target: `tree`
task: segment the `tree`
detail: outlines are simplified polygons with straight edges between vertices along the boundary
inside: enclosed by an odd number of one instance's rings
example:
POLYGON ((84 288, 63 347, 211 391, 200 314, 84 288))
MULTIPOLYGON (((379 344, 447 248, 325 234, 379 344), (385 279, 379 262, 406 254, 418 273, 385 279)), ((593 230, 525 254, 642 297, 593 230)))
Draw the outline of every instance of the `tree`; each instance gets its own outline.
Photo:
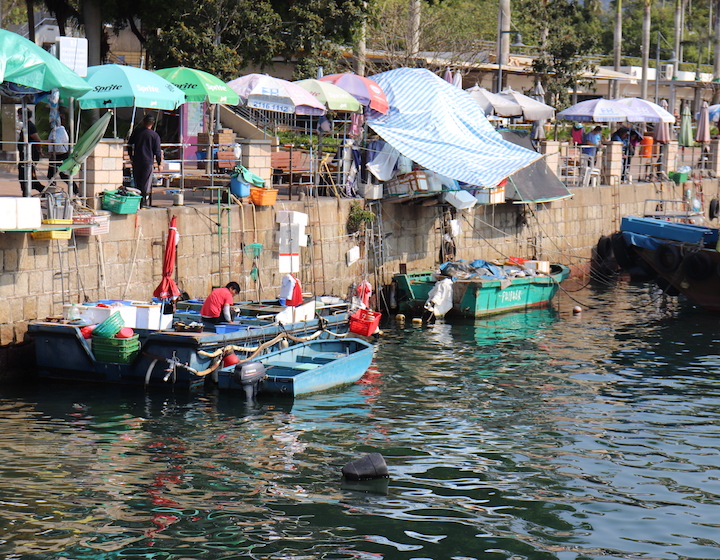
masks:
POLYGON ((598 42, 600 22, 597 14, 571 0, 547 0, 541 3, 534 0, 524 0, 520 3, 520 9, 515 8, 515 14, 522 18, 521 25, 530 32, 540 45, 541 55, 534 59, 532 67, 546 91, 553 99, 554 105, 558 108, 563 108, 569 105, 570 99, 569 91, 575 90, 584 71, 595 71, 595 66, 585 55, 594 53, 598 42))

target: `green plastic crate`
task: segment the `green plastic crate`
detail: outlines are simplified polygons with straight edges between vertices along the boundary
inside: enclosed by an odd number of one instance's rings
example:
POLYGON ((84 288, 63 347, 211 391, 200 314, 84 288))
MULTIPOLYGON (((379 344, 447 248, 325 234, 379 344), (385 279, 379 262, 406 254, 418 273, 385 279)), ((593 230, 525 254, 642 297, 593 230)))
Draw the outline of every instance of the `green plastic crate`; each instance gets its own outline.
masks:
POLYGON ((122 195, 118 194, 118 191, 104 191, 103 194, 102 208, 117 214, 130 214, 137 213, 140 203, 142 200, 142 196, 130 194, 131 195, 122 195))
POLYGON ((134 349, 127 350, 119 349, 113 349, 109 350, 97 348, 93 344, 93 353, 97 361, 115 363, 128 363, 132 362, 139 352, 139 347, 134 349))
POLYGON ((668 173, 670 179, 677 184, 681 184, 687 181, 689 177, 689 173, 685 172, 680 172, 675 171, 668 173))
POLYGON ((107 350, 130 350, 139 348, 139 335, 136 334, 129 338, 121 338, 93 337, 93 348, 107 350))
POLYGON ((106 319, 96 326, 92 333, 93 338, 110 338, 115 336, 124 326, 124 321, 120 313, 116 311, 113 313, 106 319))

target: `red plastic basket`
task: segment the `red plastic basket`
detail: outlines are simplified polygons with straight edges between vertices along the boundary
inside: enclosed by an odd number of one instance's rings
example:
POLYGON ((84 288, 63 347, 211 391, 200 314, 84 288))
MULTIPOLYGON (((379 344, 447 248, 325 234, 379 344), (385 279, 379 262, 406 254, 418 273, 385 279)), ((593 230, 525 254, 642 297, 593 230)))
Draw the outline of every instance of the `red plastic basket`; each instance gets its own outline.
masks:
POLYGON ((356 334, 364 336, 370 336, 377 330, 382 314, 371 310, 364 309, 360 309, 352 314, 349 319, 350 325, 350 331, 356 334))

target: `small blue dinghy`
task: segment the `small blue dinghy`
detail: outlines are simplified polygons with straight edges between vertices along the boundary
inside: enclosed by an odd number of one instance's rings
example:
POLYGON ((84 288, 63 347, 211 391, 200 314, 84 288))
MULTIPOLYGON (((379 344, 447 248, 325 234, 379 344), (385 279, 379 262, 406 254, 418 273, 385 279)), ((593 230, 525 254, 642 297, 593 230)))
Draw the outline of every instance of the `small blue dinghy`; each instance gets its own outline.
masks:
POLYGON ((220 390, 243 390, 249 398, 259 394, 269 394, 295 396, 324 390, 340 385, 354 383, 362 377, 371 364, 374 352, 374 345, 359 339, 348 338, 320 339, 298 344, 249 360, 219 370, 216 380, 220 390))

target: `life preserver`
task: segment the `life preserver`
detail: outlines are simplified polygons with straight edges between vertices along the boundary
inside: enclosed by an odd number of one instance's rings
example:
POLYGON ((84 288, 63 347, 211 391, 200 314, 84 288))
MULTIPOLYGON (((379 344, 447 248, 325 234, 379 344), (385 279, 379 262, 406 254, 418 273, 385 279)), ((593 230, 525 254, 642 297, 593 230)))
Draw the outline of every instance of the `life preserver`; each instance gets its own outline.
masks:
POLYGON ((681 256, 680 249, 675 244, 665 243, 658 247, 655 254, 655 264, 662 272, 672 272, 676 270, 680 264, 681 260, 681 256))
POLYGON ((709 203, 708 216, 710 220, 717 219, 720 214, 720 202, 717 198, 713 198, 709 203))
POLYGON ((612 257, 613 253, 613 248, 612 243, 610 237, 605 236, 601 236, 597 242, 596 251, 599 260, 605 260, 612 257))
POLYGON ((622 232, 615 232, 610 238, 613 253, 618 266, 623 269, 628 269, 634 267, 637 261, 634 248, 628 245, 622 232))
POLYGON ((686 255, 682 264, 684 273, 689 279, 699 281, 704 280, 712 275, 713 271, 713 266, 711 258, 703 251, 695 251, 686 255))

